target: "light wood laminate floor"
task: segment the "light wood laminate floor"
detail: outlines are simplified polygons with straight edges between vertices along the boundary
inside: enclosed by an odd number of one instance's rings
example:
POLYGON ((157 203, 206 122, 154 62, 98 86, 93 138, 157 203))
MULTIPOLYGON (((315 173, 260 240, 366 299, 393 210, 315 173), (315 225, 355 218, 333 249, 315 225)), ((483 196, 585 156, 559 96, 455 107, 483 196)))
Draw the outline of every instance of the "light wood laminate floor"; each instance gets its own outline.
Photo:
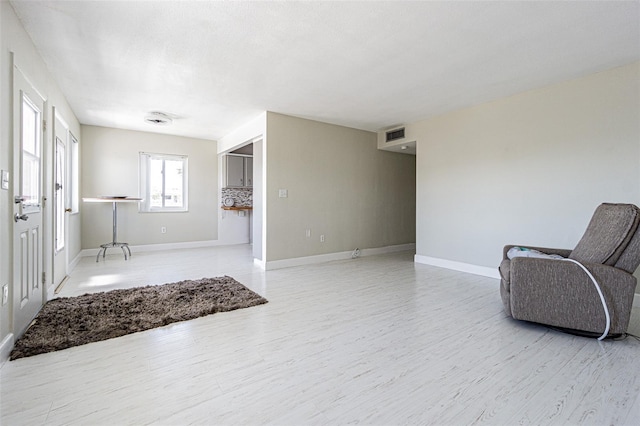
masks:
MULTIPOLYGON (((229 275, 270 300, 266 305, 214 315, 132 335, 5 363, 0 370, 0 425, 39 425, 246 424, 308 425, 361 424, 514 425, 519 424, 640 425, 640 342, 633 339, 601 342, 565 334, 507 318, 502 309, 497 280, 413 263, 413 253, 400 253, 264 272, 254 266, 249 245, 135 254, 127 261, 115 254, 98 263, 91 257, 83 258, 58 296, 65 296, 186 279, 229 275)), ((635 309, 630 332, 640 334, 640 312, 635 309)))

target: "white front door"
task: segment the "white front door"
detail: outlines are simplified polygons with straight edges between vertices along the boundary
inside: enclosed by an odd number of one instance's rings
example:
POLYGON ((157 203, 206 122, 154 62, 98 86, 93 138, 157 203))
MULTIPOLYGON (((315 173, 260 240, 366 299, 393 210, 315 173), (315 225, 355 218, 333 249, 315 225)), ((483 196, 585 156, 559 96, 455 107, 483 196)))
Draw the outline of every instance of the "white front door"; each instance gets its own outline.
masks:
POLYGON ((43 125, 44 99, 29 82, 18 68, 14 67, 13 97, 14 101, 14 166, 13 187, 14 199, 13 220, 14 228, 13 237, 14 241, 13 290, 14 333, 19 337, 24 331, 43 305, 44 296, 43 271, 43 216, 42 212, 43 192, 43 164, 42 157, 44 140, 43 135, 43 125))
POLYGON ((68 128, 54 110, 54 136, 55 142, 53 191, 54 189, 54 204, 53 208, 54 216, 54 226, 53 251, 54 255, 53 266, 53 282, 54 288, 61 284, 67 275, 67 251, 66 247, 67 223, 67 206, 68 202, 67 189, 67 150, 68 128))

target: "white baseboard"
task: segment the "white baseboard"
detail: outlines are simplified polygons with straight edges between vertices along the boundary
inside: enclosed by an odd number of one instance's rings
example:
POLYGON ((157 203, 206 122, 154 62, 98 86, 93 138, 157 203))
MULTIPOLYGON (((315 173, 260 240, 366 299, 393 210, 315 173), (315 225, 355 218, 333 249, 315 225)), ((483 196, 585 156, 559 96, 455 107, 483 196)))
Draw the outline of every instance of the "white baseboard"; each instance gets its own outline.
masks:
MULTIPOLYGON (((182 242, 174 243, 166 243, 143 245, 130 245, 129 247, 132 252, 150 252, 177 249, 199 248, 208 247, 232 245, 247 244, 246 242, 242 243, 230 243, 219 240, 209 240, 205 241, 182 242)), ((79 256, 82 257, 97 256, 100 250, 98 247, 94 249, 85 249, 80 252, 79 256)), ((112 249, 107 253, 120 253, 121 249, 112 249)))
MULTIPOLYGON (((344 260, 352 258, 353 251, 340 252, 318 255, 286 259, 266 262, 258 260, 256 264, 267 270, 271 270, 299 266, 322 263, 339 260, 344 260)), ((360 256, 369 256, 404 251, 415 250, 415 243, 406 244, 382 247, 378 248, 361 249, 360 256)))
MULTIPOLYGON (((416 247, 416 243, 410 243, 408 244, 404 244, 398 245, 388 246, 377 248, 368 248, 362 249, 360 255, 363 256, 368 256, 398 252, 403 251, 415 251, 416 247)), ((349 252, 350 254, 353 252, 349 252)))
POLYGON ((69 274, 73 271, 80 261, 83 256, 82 255, 82 251, 69 263, 68 268, 68 272, 69 274))
POLYGON ((415 263, 419 263, 454 270, 492 278, 501 279, 497 268, 492 268, 459 262, 426 256, 416 254, 414 258, 415 263))
POLYGON ((11 333, 5 337, 0 345, 0 367, 9 359, 10 353, 13 348, 14 344, 14 335, 11 333))

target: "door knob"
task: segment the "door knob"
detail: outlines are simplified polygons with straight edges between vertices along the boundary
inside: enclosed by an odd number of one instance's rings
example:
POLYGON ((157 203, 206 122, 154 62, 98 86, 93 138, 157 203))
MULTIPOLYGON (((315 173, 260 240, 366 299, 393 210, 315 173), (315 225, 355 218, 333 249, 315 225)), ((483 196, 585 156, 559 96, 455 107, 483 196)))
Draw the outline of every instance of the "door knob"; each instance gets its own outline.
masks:
POLYGON ((25 214, 19 215, 17 212, 14 216, 14 221, 17 222, 20 220, 26 221, 27 219, 28 221, 28 215, 25 214))
POLYGON ((72 212, 72 209, 71 208, 67 208, 66 207, 65 212, 72 212))

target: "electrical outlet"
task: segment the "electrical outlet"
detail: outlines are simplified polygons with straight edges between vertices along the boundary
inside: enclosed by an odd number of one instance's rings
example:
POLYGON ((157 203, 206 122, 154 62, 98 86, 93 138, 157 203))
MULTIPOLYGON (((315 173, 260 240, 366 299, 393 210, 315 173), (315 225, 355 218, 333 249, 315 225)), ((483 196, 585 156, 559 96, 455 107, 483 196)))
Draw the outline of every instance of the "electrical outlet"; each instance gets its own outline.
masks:
POLYGON ((321 236, 320 234, 320 242, 325 242, 325 237, 323 233, 321 236))
POLYGON ((2 305, 4 305, 8 302, 8 298, 9 290, 8 285, 4 285, 2 288, 2 305))
POLYGON ((162 228, 161 226, 161 233, 164 234, 167 232, 167 228, 163 226, 162 228))

